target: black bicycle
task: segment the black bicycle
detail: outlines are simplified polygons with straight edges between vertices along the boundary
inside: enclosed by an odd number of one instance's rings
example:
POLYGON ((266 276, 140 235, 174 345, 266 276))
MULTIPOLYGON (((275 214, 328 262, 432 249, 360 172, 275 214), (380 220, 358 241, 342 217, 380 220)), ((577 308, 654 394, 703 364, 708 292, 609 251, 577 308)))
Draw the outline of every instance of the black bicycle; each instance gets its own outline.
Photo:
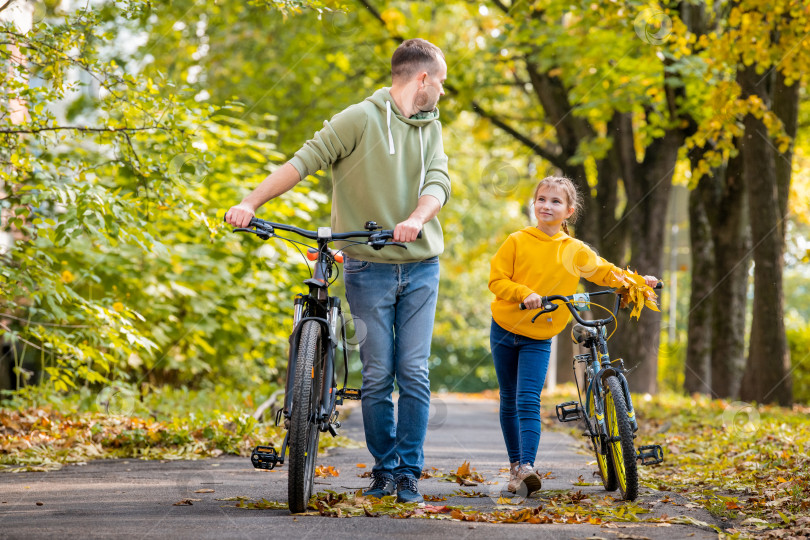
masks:
POLYGON ((352 245, 367 245, 377 250, 387 246, 396 246, 407 249, 404 244, 393 242, 393 230, 383 230, 370 220, 365 225, 365 231, 333 233, 329 227, 322 227, 314 231, 253 218, 247 228, 235 228, 234 232, 250 232, 265 240, 276 238, 308 248, 305 258, 315 263, 311 277, 302 282, 308 287, 308 294, 297 294, 294 300, 293 330, 289 340, 290 345, 283 407, 276 413, 276 425, 280 425, 282 419, 287 432, 279 453, 271 446, 258 446, 252 451, 251 460, 254 467, 268 470, 284 463, 284 455, 289 448, 288 504, 291 513, 305 512, 312 492, 320 432, 328 432, 335 436, 340 425, 336 408, 344 399, 359 400, 361 395, 360 389, 348 388, 348 350, 344 320, 339 297, 329 296, 329 287, 337 278, 337 263, 343 261, 342 249, 352 245), (343 386, 338 390, 335 364, 335 350, 340 343, 343 353, 343 386), (317 246, 312 246, 294 239, 278 236, 276 230, 290 232, 317 242, 317 246), (333 250, 328 245, 335 241, 344 241, 345 245, 339 250, 333 250))
MULTIPOLYGON (((533 316, 532 322, 541 315, 556 310, 560 305, 552 302, 562 302, 569 310, 577 322, 572 329, 572 339, 590 352, 574 356, 573 364, 579 400, 563 403, 556 406, 557 419, 561 422, 584 420, 586 430, 584 434, 590 438, 604 488, 609 491, 620 490, 623 500, 635 500, 638 495, 638 482, 637 461, 646 466, 663 462, 663 451, 660 445, 644 445, 635 450, 634 441, 638 427, 623 360, 610 360, 607 343, 609 337, 606 331, 608 325, 614 322, 622 299, 615 288, 570 296, 554 295, 542 297, 542 310, 533 316), (587 310, 592 304, 610 312, 610 317, 596 320, 584 320, 578 312, 587 310), (590 301, 590 297, 615 293, 616 299, 612 311, 590 301)), ((662 289, 663 283, 659 282, 655 288, 662 289)))

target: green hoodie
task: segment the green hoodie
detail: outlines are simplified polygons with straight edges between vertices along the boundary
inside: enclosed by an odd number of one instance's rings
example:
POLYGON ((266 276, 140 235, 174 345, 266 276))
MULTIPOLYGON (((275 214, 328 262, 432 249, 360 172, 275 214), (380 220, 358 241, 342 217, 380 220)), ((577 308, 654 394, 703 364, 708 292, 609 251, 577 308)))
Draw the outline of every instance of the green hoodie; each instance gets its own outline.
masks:
MULTIPOLYGON (((363 230, 366 221, 374 221, 383 228, 392 229, 399 223, 407 219, 416 207, 420 196, 432 195, 444 206, 450 194, 450 183, 443 145, 438 109, 406 118, 401 114, 387 88, 382 88, 362 102, 351 106, 336 115, 301 148, 290 161, 302 177, 331 166, 333 184, 331 225, 334 232, 363 230)), ((440 254, 444 247, 441 225, 436 217, 424 225, 422 238, 408 244, 408 250, 390 246, 378 251, 368 246, 354 246, 344 249, 349 256, 364 261, 396 263, 417 262, 440 254)))

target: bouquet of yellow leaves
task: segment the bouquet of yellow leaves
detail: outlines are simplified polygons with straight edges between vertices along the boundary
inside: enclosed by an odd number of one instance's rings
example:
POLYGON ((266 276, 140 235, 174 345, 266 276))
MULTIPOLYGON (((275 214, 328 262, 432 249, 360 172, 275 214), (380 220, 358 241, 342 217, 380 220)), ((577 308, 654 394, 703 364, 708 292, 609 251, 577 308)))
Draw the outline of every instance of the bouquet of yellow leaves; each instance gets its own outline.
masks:
POLYGON ((633 303, 633 308, 630 317, 638 319, 643 308, 645 306, 657 312, 660 311, 656 302, 657 296, 653 289, 646 284, 644 277, 628 269, 621 274, 614 272, 611 273, 619 283, 617 293, 622 296, 621 307, 625 307, 633 303))

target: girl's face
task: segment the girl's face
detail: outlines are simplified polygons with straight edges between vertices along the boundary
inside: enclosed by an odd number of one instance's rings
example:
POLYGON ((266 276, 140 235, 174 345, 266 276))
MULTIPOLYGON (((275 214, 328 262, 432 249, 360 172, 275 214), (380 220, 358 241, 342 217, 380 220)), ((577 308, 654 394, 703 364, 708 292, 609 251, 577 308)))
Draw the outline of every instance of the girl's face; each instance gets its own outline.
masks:
POLYGON ((544 185, 538 191, 534 203, 534 213, 537 220, 538 226, 543 226, 550 229, 559 228, 564 220, 570 217, 574 212, 574 208, 569 205, 568 199, 564 191, 556 186, 548 185, 544 185))

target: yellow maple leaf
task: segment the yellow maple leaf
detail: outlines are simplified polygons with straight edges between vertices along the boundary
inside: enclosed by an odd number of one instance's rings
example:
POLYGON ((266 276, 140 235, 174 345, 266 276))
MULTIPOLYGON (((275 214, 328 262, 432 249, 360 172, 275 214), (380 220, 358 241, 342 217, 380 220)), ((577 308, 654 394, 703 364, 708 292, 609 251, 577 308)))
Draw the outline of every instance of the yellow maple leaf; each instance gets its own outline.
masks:
POLYGON ((628 269, 619 274, 612 271, 613 276, 619 283, 617 293, 621 295, 622 299, 622 308, 632 304, 631 318, 639 318, 642 310, 645 306, 654 311, 660 312, 656 302, 657 296, 653 289, 646 284, 644 277, 628 269))
POLYGON ((470 463, 466 460, 458 469, 456 473, 456 475, 460 477, 469 476, 470 474, 470 463))

